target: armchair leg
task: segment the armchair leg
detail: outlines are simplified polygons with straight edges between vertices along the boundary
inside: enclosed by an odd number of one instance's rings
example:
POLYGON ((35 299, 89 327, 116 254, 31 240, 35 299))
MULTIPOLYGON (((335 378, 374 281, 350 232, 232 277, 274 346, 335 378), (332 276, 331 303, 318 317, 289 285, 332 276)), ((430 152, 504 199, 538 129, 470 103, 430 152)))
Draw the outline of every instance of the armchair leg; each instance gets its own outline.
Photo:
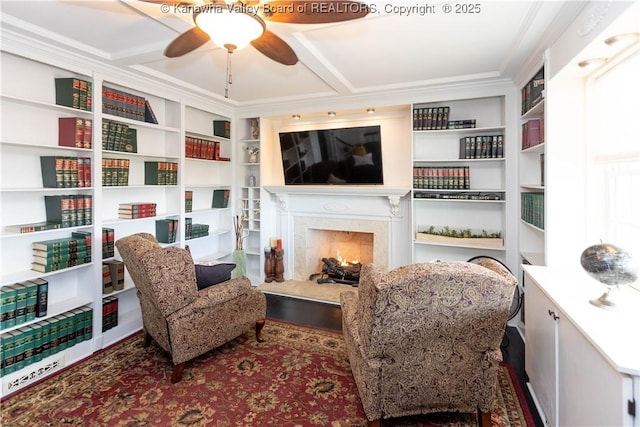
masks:
POLYGON ((150 334, 148 334, 145 330, 143 337, 142 347, 148 347, 151 343, 152 338, 150 334))
POLYGON ((263 328, 265 324, 265 320, 261 320, 256 322, 255 331, 256 329, 256 338, 258 342, 263 342, 264 340, 262 337, 261 333, 263 328))
POLYGON ((491 413, 489 412, 484 412, 479 409, 478 410, 478 423, 479 427, 491 427, 492 423, 491 422, 491 413))
POLYGON ((174 384, 180 381, 182 378, 185 367, 185 362, 176 365, 174 365, 171 378, 171 383, 174 384))

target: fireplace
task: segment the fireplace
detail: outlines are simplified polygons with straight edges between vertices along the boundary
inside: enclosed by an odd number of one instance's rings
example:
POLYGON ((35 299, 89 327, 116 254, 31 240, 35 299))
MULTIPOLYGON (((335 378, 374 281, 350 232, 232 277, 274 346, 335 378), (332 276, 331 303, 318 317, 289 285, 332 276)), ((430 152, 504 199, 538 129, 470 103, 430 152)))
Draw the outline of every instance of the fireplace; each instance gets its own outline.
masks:
POLYGON ((410 239, 410 225, 406 220, 410 205, 408 198, 404 197, 409 191, 404 189, 363 187, 351 188, 319 187, 315 188, 290 186, 268 187, 264 188, 275 196, 272 200, 276 213, 274 219, 278 226, 271 233, 282 237, 285 250, 285 280, 309 281, 310 276, 321 272, 323 265, 322 258, 341 257, 351 260, 357 259, 361 264, 374 263, 384 271, 411 262, 411 247, 401 243, 410 239))
POLYGON ((358 284, 360 264, 373 263, 374 233, 367 232, 332 230, 308 228, 306 232, 307 236, 307 245, 305 257, 307 261, 306 269, 319 274, 317 283, 335 283, 358 284))

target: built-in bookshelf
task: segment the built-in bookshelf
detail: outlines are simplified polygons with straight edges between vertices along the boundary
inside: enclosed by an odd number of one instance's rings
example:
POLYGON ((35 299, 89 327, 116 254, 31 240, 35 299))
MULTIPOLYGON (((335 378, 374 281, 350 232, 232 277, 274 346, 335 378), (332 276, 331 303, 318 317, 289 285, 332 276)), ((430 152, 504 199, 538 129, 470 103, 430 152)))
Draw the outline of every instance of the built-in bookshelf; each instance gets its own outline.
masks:
POLYGON ((140 78, 68 65, 62 66, 3 52, 2 94, 3 130, 0 142, 1 174, 0 196, 3 207, 1 217, 2 272, 0 286, 3 295, 17 285, 43 279, 48 283, 47 313, 16 324, 0 326, 3 347, 12 338, 78 312, 91 318, 90 326, 83 329, 82 339, 70 341, 56 351, 2 373, 2 397, 13 392, 141 329, 142 323, 134 284, 126 271, 122 281, 110 286, 105 282, 107 267, 121 260, 113 241, 136 232, 162 233, 163 246, 189 246, 195 259, 230 258, 233 247, 231 192, 233 186, 232 139, 214 135, 214 122, 230 122, 231 113, 217 114, 218 106, 201 99, 192 99, 140 78), (85 246, 34 252, 34 243, 64 240, 72 237, 91 243, 85 246), (189 143, 194 140, 207 146, 206 154, 194 157, 189 143), (56 87, 56 79, 63 79, 68 88, 56 87), (226 204, 220 205, 219 194, 226 195, 226 204))
POLYGON ((520 108, 519 183, 520 222, 519 229, 519 253, 523 264, 545 265, 545 149, 545 68, 542 64, 521 89, 520 108))
POLYGON ((506 262, 505 238, 516 238, 507 234, 506 205, 507 200, 505 154, 509 148, 507 143, 511 137, 506 130, 504 112, 505 96, 491 96, 479 98, 459 99, 448 101, 412 104, 413 165, 412 206, 413 262, 422 262, 434 260, 467 260, 478 255, 488 255, 506 262))
POLYGON ((260 161, 260 122, 258 118, 240 119, 237 130, 240 135, 240 142, 237 147, 237 155, 239 159, 239 166, 235 181, 239 187, 239 203, 240 213, 243 218, 243 226, 245 237, 243 246, 246 258, 247 276, 253 284, 259 284, 263 282, 262 264, 263 260, 261 233, 262 224, 261 209, 262 193, 260 175, 261 168, 260 161))

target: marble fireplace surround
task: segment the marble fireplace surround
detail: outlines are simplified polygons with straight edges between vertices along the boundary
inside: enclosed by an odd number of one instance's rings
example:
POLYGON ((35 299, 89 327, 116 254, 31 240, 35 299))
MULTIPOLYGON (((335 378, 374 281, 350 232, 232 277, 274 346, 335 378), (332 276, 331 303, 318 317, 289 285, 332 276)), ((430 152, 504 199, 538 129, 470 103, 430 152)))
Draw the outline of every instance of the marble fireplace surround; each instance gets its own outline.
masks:
POLYGON ((317 260, 308 260, 308 248, 314 244, 312 231, 319 230, 373 233, 373 262, 385 270, 393 268, 401 263, 399 254, 391 248, 402 247, 404 225, 409 217, 403 206, 401 199, 408 194, 409 189, 372 186, 354 187, 320 186, 265 186, 265 190, 271 193, 277 205, 277 214, 278 232, 282 239, 285 249, 285 280, 308 280, 310 274, 315 273, 317 260))

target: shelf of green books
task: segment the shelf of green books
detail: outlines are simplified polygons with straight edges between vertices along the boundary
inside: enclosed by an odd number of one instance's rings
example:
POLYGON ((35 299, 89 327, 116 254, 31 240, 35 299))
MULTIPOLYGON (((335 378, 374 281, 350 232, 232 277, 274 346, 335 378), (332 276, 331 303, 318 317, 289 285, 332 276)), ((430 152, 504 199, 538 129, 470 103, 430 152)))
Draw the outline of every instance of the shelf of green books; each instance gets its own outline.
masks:
MULTIPOLYGON (((87 305, 91 305, 94 301, 89 297, 78 296, 70 298, 63 301, 53 303, 49 302, 47 305, 47 314, 44 316, 38 317, 32 320, 20 323, 8 328, 2 329, 2 332, 5 332, 17 329, 40 321, 45 320, 74 309, 80 307, 87 305)), ((44 277, 42 274, 38 277, 44 277)))

